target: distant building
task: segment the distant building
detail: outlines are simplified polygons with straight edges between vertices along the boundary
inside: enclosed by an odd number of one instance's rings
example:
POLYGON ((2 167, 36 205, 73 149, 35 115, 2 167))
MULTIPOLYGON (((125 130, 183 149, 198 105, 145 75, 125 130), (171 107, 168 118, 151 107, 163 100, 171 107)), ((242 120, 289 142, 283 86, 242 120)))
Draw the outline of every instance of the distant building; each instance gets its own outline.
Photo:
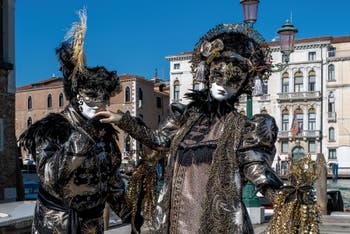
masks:
MULTIPOLYGON (((138 117, 144 120, 146 124, 152 128, 157 128, 164 119, 166 117, 169 103, 169 88, 167 83, 160 81, 156 76, 154 79, 148 80, 140 76, 128 75, 120 75, 121 91, 111 98, 109 109, 113 111, 121 110, 122 112, 129 111, 132 116, 138 117)), ((63 87, 63 82, 62 78, 56 78, 52 78, 17 88, 16 97, 16 134, 17 138, 28 126, 44 117, 51 112, 61 112, 68 103, 64 96, 63 87)), ((123 162, 127 164, 130 160, 134 164, 139 158, 139 154, 144 148, 127 134, 120 130, 118 144, 123 155, 123 162)), ((31 155, 23 155, 25 164, 28 160, 32 160, 31 155)))
MULTIPOLYGON (((346 100, 350 97, 350 36, 335 37, 328 36, 324 37, 302 39, 295 42, 295 51, 291 54, 289 66, 281 72, 273 72, 269 80, 263 85, 264 95, 253 99, 253 114, 268 113, 275 117, 279 128, 278 139, 276 144, 277 152, 274 164, 275 169, 277 161, 281 166, 282 172, 286 172, 289 160, 301 157, 309 152, 314 160, 319 152, 324 154, 329 166, 336 162, 339 166, 339 174, 345 173, 350 174, 350 109, 346 100), (291 132, 292 122, 295 116, 297 123, 297 133, 294 140, 291 132)), ((194 83, 191 72, 190 63, 192 52, 187 52, 176 55, 166 57, 170 62, 170 98, 171 102, 189 103, 183 98, 184 94, 192 89, 200 88, 198 84, 194 83)), ((281 62, 282 58, 277 42, 269 42, 274 64, 281 62)), ((241 114, 246 114, 246 96, 242 95, 237 109, 241 114)))
POLYGON ((18 162, 15 133, 15 107, 15 69, 14 71, 15 63, 15 41, 14 18, 15 0, 0 0, 0 70, 0 101, 1 105, 0 112, 0 203, 4 201, 11 201, 16 200, 18 191, 16 187, 18 178, 17 172, 18 168, 18 162))

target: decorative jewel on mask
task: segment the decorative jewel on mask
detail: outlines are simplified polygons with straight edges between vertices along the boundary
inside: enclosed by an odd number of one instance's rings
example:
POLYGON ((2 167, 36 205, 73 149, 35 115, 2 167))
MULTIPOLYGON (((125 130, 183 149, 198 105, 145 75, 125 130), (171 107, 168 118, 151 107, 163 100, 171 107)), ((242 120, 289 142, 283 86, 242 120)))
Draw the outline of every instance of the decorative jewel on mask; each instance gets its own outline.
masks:
POLYGON ((217 39, 212 42, 210 42, 206 41, 202 43, 200 50, 201 54, 205 57, 207 57, 206 63, 207 61, 208 65, 214 58, 220 56, 220 50, 221 52, 224 48, 224 44, 222 40, 221 39, 217 39))
POLYGON ((78 102, 81 106, 82 102, 83 102, 87 105, 91 107, 97 106, 101 106, 106 105, 107 101, 106 97, 104 95, 100 95, 96 97, 94 97, 84 94, 79 94, 78 97, 78 102), (80 103, 81 101, 81 105, 80 103))
POLYGON ((263 94, 262 79, 260 77, 256 76, 255 79, 254 83, 254 87, 252 95, 255 96, 262 96, 263 94))

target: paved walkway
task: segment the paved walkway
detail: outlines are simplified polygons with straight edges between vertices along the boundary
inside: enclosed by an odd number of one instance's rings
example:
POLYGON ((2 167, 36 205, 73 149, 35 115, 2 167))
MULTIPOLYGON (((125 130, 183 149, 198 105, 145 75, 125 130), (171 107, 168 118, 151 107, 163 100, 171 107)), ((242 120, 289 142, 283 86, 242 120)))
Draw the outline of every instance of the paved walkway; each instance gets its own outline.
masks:
MULTIPOLYGON (((321 220, 320 229, 320 234, 349 234, 350 232, 350 213, 346 213, 336 212, 338 213, 333 213, 332 216, 326 215, 327 216, 322 216, 321 220)), ((130 234, 130 225, 125 226, 113 229, 111 229, 105 232, 107 234, 130 234)), ((264 224, 260 224, 254 225, 254 230, 256 234, 258 234, 263 233, 263 232, 267 226, 267 223, 262 223, 264 224)))

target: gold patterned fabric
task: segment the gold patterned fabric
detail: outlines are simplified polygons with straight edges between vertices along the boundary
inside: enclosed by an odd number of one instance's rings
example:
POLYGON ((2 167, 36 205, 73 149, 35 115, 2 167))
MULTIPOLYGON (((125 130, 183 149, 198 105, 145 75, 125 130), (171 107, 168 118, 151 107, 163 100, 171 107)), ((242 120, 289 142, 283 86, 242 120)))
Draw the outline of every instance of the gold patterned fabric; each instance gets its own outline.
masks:
POLYGON ((136 139, 155 149, 160 149, 168 152, 164 184, 158 199, 153 226, 152 233, 169 233, 173 234, 194 233, 254 233, 248 215, 242 200, 242 188, 248 179, 264 191, 274 191, 266 189, 270 182, 265 172, 274 173, 270 166, 275 151, 274 146, 277 132, 277 128, 273 118, 267 115, 258 115, 249 120, 234 110, 225 114, 213 117, 201 112, 194 108, 185 109, 170 107, 178 113, 171 113, 169 119, 160 130, 152 130, 148 128, 138 120, 125 113, 118 127, 127 131, 136 139), (252 170, 246 169, 255 165, 260 165, 252 170))

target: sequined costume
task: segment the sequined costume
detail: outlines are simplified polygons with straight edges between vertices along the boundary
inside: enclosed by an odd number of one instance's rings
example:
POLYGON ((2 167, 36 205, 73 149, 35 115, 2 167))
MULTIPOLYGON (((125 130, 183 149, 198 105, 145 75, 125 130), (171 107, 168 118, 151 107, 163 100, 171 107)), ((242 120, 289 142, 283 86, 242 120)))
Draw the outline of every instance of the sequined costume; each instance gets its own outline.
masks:
POLYGON ((124 184, 117 172, 121 162, 121 154, 116 143, 116 131, 109 125, 95 123, 99 126, 92 127, 91 123, 87 124, 85 119, 69 105, 62 113, 52 114, 32 125, 27 131, 22 134, 21 140, 35 159, 40 185, 40 190, 35 210, 32 233, 103 233, 103 227, 102 212, 107 201, 111 208, 124 220, 128 218, 129 212, 124 199, 125 191, 124 184), (105 133, 104 137, 99 135, 101 131, 105 133))
POLYGON ((276 139, 277 128, 274 119, 267 115, 256 115, 250 120, 221 103, 221 106, 213 101, 211 108, 215 106, 218 114, 214 115, 207 114, 208 106, 196 108, 199 103, 193 103, 188 106, 172 105, 169 119, 161 130, 152 131, 137 120, 125 114, 119 124, 121 128, 146 145, 161 151, 168 151, 168 160, 165 177, 165 182, 159 198, 155 216, 154 229, 155 233, 253 233, 247 212, 242 201, 241 190, 247 179, 254 183, 262 192, 269 196, 273 196, 274 189, 280 187, 281 183, 270 167, 274 154, 274 143, 276 139))

